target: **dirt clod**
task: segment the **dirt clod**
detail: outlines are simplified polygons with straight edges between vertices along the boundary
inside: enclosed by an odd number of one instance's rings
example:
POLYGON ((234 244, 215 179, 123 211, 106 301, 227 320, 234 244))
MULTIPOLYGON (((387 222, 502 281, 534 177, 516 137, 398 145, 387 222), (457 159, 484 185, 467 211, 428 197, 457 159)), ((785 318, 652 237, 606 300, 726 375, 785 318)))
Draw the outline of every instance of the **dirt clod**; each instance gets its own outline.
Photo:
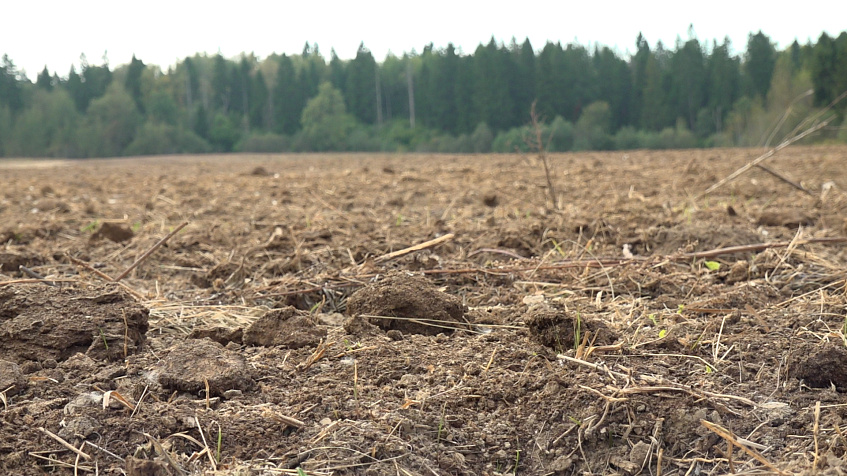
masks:
POLYGON ((63 360, 78 352, 83 352, 96 359, 122 359, 138 350, 144 343, 148 325, 148 310, 139 305, 122 289, 115 285, 99 285, 86 288, 63 288, 44 286, 13 286, 0 290, 0 357, 17 362, 52 359, 63 360))
POLYGON ((284 308, 271 310, 244 330, 243 341, 245 345, 260 346, 283 346, 293 349, 317 345, 321 340, 326 338, 327 333, 326 328, 317 326, 306 314, 290 306, 284 308))
POLYGON ((171 476, 174 474, 166 462, 158 460, 146 460, 130 456, 125 460, 126 468, 126 476, 171 476))
POLYGON ((104 238, 116 243, 122 243, 131 240, 135 234, 129 227, 117 223, 105 222, 101 226, 92 236, 91 239, 95 240, 104 238))
POLYGON ((840 392, 847 392, 847 349, 842 345, 835 345, 827 344, 813 349, 807 352, 800 353, 796 377, 803 380, 806 385, 813 388, 829 388, 833 385, 840 392))
POLYGON ((577 315, 543 304, 538 304, 530 307, 524 316, 524 321, 528 328, 533 339, 543 345, 557 352, 561 352, 574 348, 582 342, 574 342, 577 338, 581 340, 587 332, 591 332, 591 340, 596 344, 609 344, 617 338, 602 321, 577 315))
POLYGON ((228 344, 230 342, 240 343, 242 341, 243 329, 239 328, 232 328, 221 326, 215 326, 211 327, 194 328, 188 337, 192 339, 202 339, 207 338, 224 345, 228 344))
POLYGON ((29 381, 16 363, 5 360, 0 360, 0 392, 6 391, 5 395, 9 397, 13 396, 25 390, 29 381))
POLYGON ((763 226, 778 226, 795 229, 800 226, 808 226, 814 224, 815 219, 803 210, 788 208, 789 209, 771 210, 762 212, 757 220, 757 224, 763 226))
POLYGON ((185 341, 170 348, 156 369, 159 383, 167 389, 196 393, 205 389, 208 381, 210 396, 221 396, 228 390, 235 389, 244 391, 252 389, 255 383, 250 374, 246 359, 240 354, 227 349, 217 343, 207 339, 185 341))
POLYGON ((404 333, 412 333, 433 335, 441 333, 449 333, 463 321, 464 309, 460 299, 439 290, 425 277, 404 273, 397 273, 388 276, 355 292, 348 300, 347 311, 351 316, 379 316, 366 318, 373 324, 385 330, 395 329, 404 333))

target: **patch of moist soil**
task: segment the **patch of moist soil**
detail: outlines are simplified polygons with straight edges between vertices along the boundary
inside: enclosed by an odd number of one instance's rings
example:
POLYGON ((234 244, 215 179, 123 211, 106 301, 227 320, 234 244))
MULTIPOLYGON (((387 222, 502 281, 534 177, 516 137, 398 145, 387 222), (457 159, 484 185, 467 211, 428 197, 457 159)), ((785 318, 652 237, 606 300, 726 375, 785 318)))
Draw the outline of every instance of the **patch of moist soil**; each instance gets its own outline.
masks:
POLYGON ((789 473, 843 474, 847 449, 840 435, 847 432, 845 331, 847 250, 842 243, 807 243, 806 239, 844 237, 847 212, 847 147, 787 148, 771 159, 774 166, 802 180, 814 197, 796 191, 756 168, 700 200, 691 198, 758 155, 748 150, 639 151, 552 155, 549 163, 563 193, 560 210, 548 210, 543 168, 531 159, 514 156, 207 156, 84 161, 24 168, 0 166, 0 421, 0 474, 209 474, 241 476, 303 472, 310 475, 700 474, 771 473, 760 461, 734 450, 731 469, 724 440, 701 422, 711 422, 752 443, 764 459, 789 473), (186 220, 190 223, 118 283, 108 284, 91 269, 116 277, 173 228, 186 220), (683 260, 680 253, 794 240, 791 246, 683 260), (97 223, 133 224, 130 240, 92 239, 97 223), (450 233, 451 240, 392 259, 384 256, 450 233), (21 264, 57 283, 19 283, 21 264))

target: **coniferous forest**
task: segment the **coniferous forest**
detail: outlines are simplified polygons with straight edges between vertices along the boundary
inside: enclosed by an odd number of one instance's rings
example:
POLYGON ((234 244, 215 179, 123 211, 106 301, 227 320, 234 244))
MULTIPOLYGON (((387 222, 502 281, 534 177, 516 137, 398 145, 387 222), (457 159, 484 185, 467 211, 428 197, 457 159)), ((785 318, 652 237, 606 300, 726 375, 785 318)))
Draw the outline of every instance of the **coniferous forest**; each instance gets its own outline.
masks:
MULTIPOLYGON (((380 63, 363 44, 353 60, 340 60, 332 50, 327 58, 316 45, 306 44, 300 55, 275 55, 262 59, 246 53, 237 58, 203 55, 189 57, 165 71, 134 56, 130 63, 112 68, 105 57, 98 66, 83 58, 65 74, 44 68, 33 80, 20 72, 11 57, 3 56, 0 72, 0 157, 94 157, 213 152, 361 151, 510 152, 524 150, 531 108, 534 101, 551 151, 774 145, 810 114, 832 103, 847 87, 847 31, 834 38, 823 33, 815 43, 794 43, 780 51, 762 31, 749 35, 744 49, 723 41, 701 41, 690 32, 687 40, 678 39, 672 48, 639 35, 629 56, 605 47, 547 43, 539 48, 528 41, 480 44, 472 53, 426 45, 421 52, 387 56, 380 63)), ((834 106, 835 120, 811 141, 847 142, 843 118, 847 100, 834 106)))

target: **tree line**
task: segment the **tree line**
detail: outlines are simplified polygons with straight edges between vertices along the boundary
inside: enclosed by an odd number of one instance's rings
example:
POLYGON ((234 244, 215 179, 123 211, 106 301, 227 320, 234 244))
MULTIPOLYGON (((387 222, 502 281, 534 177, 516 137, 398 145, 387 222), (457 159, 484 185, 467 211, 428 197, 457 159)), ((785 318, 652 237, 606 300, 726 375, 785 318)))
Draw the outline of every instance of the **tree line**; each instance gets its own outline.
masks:
MULTIPOLYGON (((789 131, 815 109, 828 105, 847 89, 847 31, 834 38, 823 33, 815 43, 794 43, 780 51, 765 33, 750 34, 744 52, 735 55, 729 40, 701 42, 691 30, 670 49, 660 42, 651 47, 644 36, 637 36, 634 53, 626 57, 607 47, 547 42, 539 51, 527 40, 505 44, 492 40, 467 54, 450 45, 440 49, 428 44, 422 51, 388 56, 380 63, 362 43, 354 59, 342 60, 331 50, 328 60, 315 44, 306 44, 300 55, 274 54, 262 60, 249 53, 234 59, 196 54, 165 70, 133 57, 130 63, 111 68, 105 55, 100 65, 91 65, 84 56, 64 77, 45 68, 32 81, 4 54, 0 68, 0 156, 49 157, 94 157, 206 152, 365 151, 507 152, 524 150, 531 106, 536 103, 550 151, 764 145, 789 131)), ((833 127, 817 139, 847 142, 847 134, 833 127)), ((843 122, 844 104, 838 103, 836 123, 843 122)))

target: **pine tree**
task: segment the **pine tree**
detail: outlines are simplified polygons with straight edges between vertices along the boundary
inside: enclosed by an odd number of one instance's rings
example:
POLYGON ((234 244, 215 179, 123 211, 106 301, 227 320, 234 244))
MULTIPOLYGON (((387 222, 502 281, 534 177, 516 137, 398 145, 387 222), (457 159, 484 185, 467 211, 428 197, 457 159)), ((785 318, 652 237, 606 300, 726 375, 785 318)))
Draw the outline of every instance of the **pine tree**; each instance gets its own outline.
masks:
POLYGON ((355 58, 347 65, 346 84, 343 90, 347 110, 360 121, 366 124, 375 124, 377 115, 376 86, 376 62, 370 51, 361 42, 355 58))
POLYGON ((145 113, 144 106, 142 99, 141 84, 141 77, 145 67, 144 63, 133 55, 130 63, 127 69, 125 81, 124 85, 127 91, 132 97, 135 102, 136 106, 140 112, 145 113))
POLYGON ((276 80, 272 95, 274 103, 275 126, 277 132, 292 135, 300 128, 300 118, 306 99, 299 89, 293 60, 284 54, 277 59, 278 65, 276 80))
POLYGON ((37 77, 36 83, 36 87, 50 92, 53 88, 53 79, 50 74, 46 66, 45 67, 37 77))
POLYGON ((689 129, 694 129, 698 113, 705 104, 706 69, 705 58, 698 39, 692 37, 676 50, 671 58, 670 69, 671 86, 669 100, 675 116, 683 118, 689 129))
POLYGON ((757 34, 749 34, 743 69, 746 79, 748 95, 757 95, 762 98, 766 97, 769 88, 775 65, 776 57, 775 47, 771 42, 769 37, 760 30, 757 34))

